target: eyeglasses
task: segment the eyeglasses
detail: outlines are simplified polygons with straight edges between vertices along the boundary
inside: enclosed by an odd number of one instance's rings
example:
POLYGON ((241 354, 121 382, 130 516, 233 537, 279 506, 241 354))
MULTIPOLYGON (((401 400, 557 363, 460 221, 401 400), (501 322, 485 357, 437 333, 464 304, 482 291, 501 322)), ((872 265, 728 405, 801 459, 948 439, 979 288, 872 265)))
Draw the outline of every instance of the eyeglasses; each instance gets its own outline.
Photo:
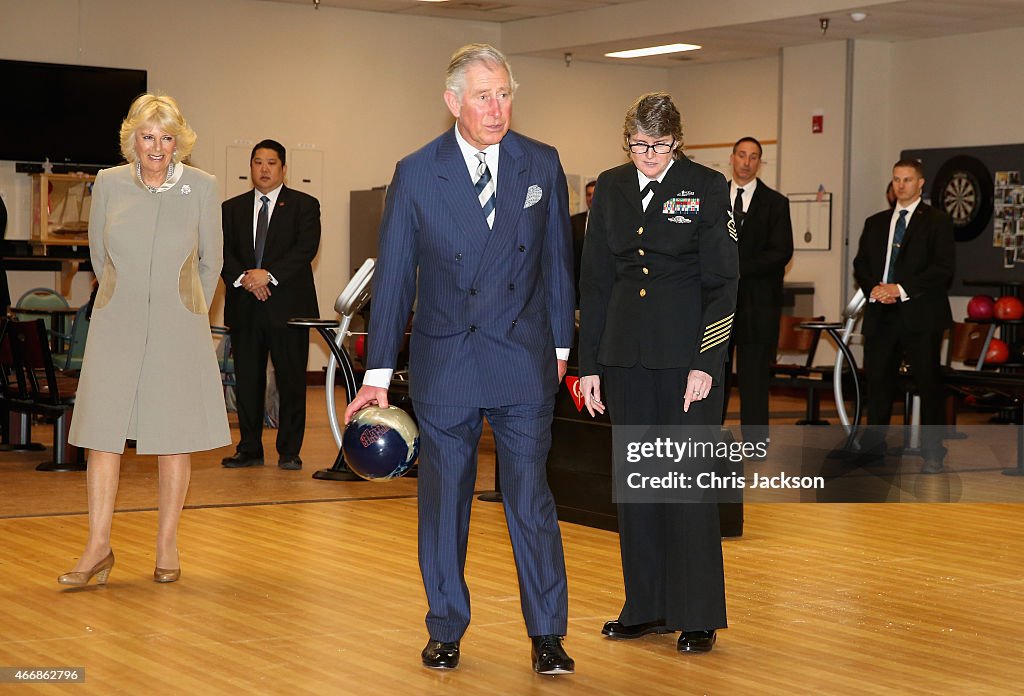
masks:
POLYGON ((628 142, 628 147, 631 152, 635 154, 647 154, 648 150, 652 150, 657 154, 669 154, 674 148, 675 140, 673 139, 671 143, 660 143, 650 144, 639 142, 628 142))

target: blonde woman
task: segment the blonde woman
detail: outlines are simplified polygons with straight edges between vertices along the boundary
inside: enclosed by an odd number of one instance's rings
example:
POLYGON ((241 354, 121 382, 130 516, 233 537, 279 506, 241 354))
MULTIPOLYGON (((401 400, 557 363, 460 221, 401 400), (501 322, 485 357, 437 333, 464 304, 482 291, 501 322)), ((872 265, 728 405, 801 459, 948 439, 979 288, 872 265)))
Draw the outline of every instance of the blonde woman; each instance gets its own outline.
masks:
POLYGON ((59 577, 61 585, 87 585, 93 577, 104 585, 115 562, 109 539, 125 440, 136 440, 138 454, 157 454, 159 473, 159 516, 154 575, 155 582, 175 582, 181 575, 176 541, 178 525, 190 477, 190 453, 229 445, 230 436, 208 321, 208 301, 213 295, 222 263, 222 231, 217 187, 214 177, 184 164, 197 137, 171 97, 145 93, 134 101, 120 130, 121 150, 128 164, 101 171, 95 182, 89 228, 90 257, 99 282, 69 439, 72 444, 89 450, 87 480, 90 536, 74 570, 59 577))

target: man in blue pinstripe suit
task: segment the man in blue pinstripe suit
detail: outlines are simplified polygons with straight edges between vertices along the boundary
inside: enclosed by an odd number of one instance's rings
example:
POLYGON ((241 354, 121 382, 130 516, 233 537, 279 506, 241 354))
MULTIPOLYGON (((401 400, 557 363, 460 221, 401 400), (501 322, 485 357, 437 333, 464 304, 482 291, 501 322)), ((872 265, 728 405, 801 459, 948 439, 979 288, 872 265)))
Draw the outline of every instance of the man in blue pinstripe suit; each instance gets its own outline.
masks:
POLYGON ((461 639, 470 622, 470 605, 464 570, 479 439, 485 416, 494 433, 507 521, 517 567, 523 613, 532 645, 533 668, 540 674, 572 674, 575 665, 562 646, 567 624, 567 591, 563 551, 553 498, 546 481, 546 462, 555 397, 573 338, 574 285, 566 181, 556 150, 509 130, 515 84, 506 57, 489 45, 471 44, 454 53, 448 68, 444 100, 457 121, 454 128, 399 162, 388 192, 380 233, 368 342, 368 369, 361 389, 346 410, 346 420, 367 404, 387 405, 387 390, 415 295, 417 299, 410 348, 410 391, 420 427, 422 448, 418 484, 420 566, 429 606, 426 622, 430 638, 421 655, 425 667, 450 670, 458 665, 461 639))

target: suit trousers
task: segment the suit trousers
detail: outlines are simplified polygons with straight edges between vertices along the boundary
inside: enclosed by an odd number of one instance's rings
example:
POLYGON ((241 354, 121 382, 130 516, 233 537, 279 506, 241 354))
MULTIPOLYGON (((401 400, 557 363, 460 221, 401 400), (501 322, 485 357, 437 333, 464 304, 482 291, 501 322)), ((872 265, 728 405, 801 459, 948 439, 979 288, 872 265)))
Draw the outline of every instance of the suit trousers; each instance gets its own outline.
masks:
MULTIPOLYGON (((775 360, 777 352, 777 343, 735 343, 730 347, 735 359, 735 365, 741 401, 740 406, 740 419, 744 441, 749 442, 764 442, 769 434, 769 401, 771 366, 775 360)), ((724 423, 730 397, 726 392, 723 399, 724 403, 722 419, 724 423)))
MULTIPOLYGON (((671 630, 692 631, 722 628, 727 626, 723 562, 718 507, 713 503, 619 503, 618 519, 625 594, 625 602, 618 620, 631 626, 649 622, 663 622, 671 630)), ((688 370, 679 368, 652 370, 637 365, 629 368, 604 366, 602 381, 613 425, 667 425, 708 426, 708 438, 719 430, 722 405, 722 386, 713 387, 708 398, 691 404, 689 412, 683 412, 683 398, 688 370)))
MULTIPOLYGON (((921 399, 921 425, 926 426, 938 426, 944 423, 944 393, 941 377, 941 345, 944 332, 942 328, 920 331, 908 331, 898 307, 884 307, 879 321, 870 335, 864 338, 865 375, 867 384, 868 424, 872 426, 887 426, 891 418, 897 387, 901 358, 905 358, 910 369, 910 375, 921 399)), ((922 430, 921 452, 926 458, 942 460, 946 451, 942 444, 940 427, 927 427, 922 430)))
POLYGON ((257 456, 263 454, 262 431, 264 422, 267 360, 269 356, 274 368, 280 403, 276 448, 281 458, 298 457, 304 437, 306 410, 306 370, 309 346, 308 330, 299 328, 274 326, 265 316, 259 315, 250 325, 230 328, 236 376, 237 411, 241 436, 237 451, 257 456))
POLYGON ((470 623, 470 597, 464 574, 469 527, 477 468, 477 451, 484 416, 492 427, 500 469, 500 482, 506 519, 517 569, 522 608, 529 636, 567 633, 567 585, 563 552, 554 499, 546 480, 546 460, 550 446, 554 396, 542 403, 490 408, 439 405, 413 400, 422 439, 418 484, 419 562, 429 608, 425 623, 432 639, 447 642, 459 640, 470 623))

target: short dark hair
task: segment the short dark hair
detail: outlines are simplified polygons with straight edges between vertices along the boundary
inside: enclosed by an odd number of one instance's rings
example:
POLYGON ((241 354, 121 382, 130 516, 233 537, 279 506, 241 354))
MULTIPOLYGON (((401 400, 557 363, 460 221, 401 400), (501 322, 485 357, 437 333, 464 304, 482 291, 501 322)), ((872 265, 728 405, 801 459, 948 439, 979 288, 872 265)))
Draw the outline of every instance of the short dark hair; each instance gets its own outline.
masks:
POLYGON ((734 154, 737 148, 744 142, 750 142, 756 145, 758 149, 759 157, 763 155, 763 148, 761 143, 755 138, 751 136, 745 136, 736 141, 733 146, 732 151, 734 154))
POLYGON ((924 178, 924 172, 922 162, 916 158, 900 158, 893 166, 893 170, 900 167, 913 168, 917 174, 919 178, 924 178))
POLYGON ((585 190, 588 189, 596 187, 596 180, 592 180, 587 182, 585 186, 585 190))
POLYGON ((678 159, 682 157, 683 134, 680 113, 674 104, 670 95, 663 92, 655 92, 642 95, 633 102, 626 112, 623 129, 624 137, 624 151, 629 152, 629 139, 633 134, 641 133, 657 138, 671 136, 678 146, 673 151, 673 158, 678 159))
POLYGON ((260 149, 273 149, 277 154, 283 167, 286 163, 286 150, 284 146, 275 140, 269 139, 264 139, 255 145, 251 151, 250 162, 254 159, 256 151, 260 149))

